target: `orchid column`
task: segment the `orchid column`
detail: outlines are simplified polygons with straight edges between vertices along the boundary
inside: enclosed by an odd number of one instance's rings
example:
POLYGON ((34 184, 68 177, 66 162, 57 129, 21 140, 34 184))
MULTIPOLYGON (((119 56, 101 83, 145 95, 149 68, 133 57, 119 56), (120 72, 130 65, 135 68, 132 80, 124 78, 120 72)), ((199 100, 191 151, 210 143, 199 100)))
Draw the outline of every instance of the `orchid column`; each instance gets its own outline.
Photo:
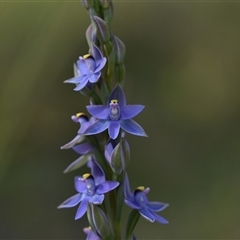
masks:
POLYGON ((125 95, 122 87, 125 79, 125 68, 124 64, 125 46, 122 41, 111 33, 109 27, 113 14, 113 4, 111 0, 86 0, 81 2, 87 10, 90 16, 91 23, 86 32, 86 36, 89 47, 88 53, 79 57, 74 66, 74 77, 65 81, 75 85, 74 90, 89 98, 90 105, 86 106, 88 114, 82 113, 78 113, 72 117, 72 121, 81 124, 77 134, 70 142, 60 148, 65 149, 72 148, 80 156, 65 169, 65 173, 81 168, 86 163, 91 172, 87 173, 82 173, 74 178, 74 183, 77 193, 63 202, 58 208, 68 208, 78 206, 75 219, 79 219, 87 213, 89 226, 83 230, 87 235, 87 240, 93 240, 102 239, 107 240, 136 239, 133 232, 140 216, 151 222, 156 221, 163 224, 169 223, 168 221, 156 213, 166 208, 169 204, 158 202, 152 202, 148 200, 147 195, 150 189, 142 186, 132 191, 130 189, 128 176, 126 172, 126 168, 130 160, 130 148, 125 136, 130 133, 139 136, 147 136, 142 127, 132 119, 142 111, 144 107, 143 105, 127 105, 125 95), (132 209, 127 220, 121 218, 122 208, 124 203, 132 209))

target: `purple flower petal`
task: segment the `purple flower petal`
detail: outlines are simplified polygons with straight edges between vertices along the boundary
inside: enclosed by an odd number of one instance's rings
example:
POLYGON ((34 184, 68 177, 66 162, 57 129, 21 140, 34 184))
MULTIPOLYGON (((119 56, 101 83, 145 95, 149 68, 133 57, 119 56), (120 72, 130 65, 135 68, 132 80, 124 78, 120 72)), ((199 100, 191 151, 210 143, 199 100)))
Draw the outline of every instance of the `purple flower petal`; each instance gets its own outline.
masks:
POLYGON ((92 44, 92 49, 91 47, 92 53, 92 55, 95 61, 102 61, 103 57, 102 53, 101 52, 98 47, 94 44, 92 44))
POLYGON ((121 128, 127 132, 132 134, 134 135, 143 136, 147 136, 145 132, 141 126, 133 120, 131 119, 127 119, 129 120, 120 120, 120 124, 121 128))
POLYGON ((80 73, 84 75, 89 73, 89 69, 87 64, 86 59, 82 58, 84 57, 79 57, 79 60, 77 62, 77 67, 80 72, 80 73))
POLYGON ((151 210, 155 212, 158 212, 163 210, 169 206, 169 204, 158 202, 148 202, 147 205, 149 208, 151 210))
POLYGON ((123 91, 123 90, 120 85, 117 85, 113 90, 109 97, 108 103, 108 107, 109 105, 111 101, 111 100, 115 99, 118 100, 119 107, 121 108, 126 105, 126 100, 125 95, 123 91))
POLYGON ((117 140, 114 140, 110 138, 109 139, 106 145, 105 146, 105 152, 104 150, 105 157, 109 164, 111 163, 111 155, 114 149, 118 143, 117 140))
POLYGON ((79 135, 80 133, 80 135, 91 125, 95 122, 94 118, 92 116, 88 122, 86 122, 82 123, 82 124, 78 132, 79 135))
POLYGON ((95 184, 96 186, 103 182, 105 182, 105 175, 102 169, 97 162, 93 159, 89 162, 91 162, 91 171, 93 178, 94 176, 95 184))
POLYGON ((75 91, 79 91, 85 87, 87 85, 88 81, 88 76, 85 76, 78 84, 74 89, 75 91))
POLYGON ((134 196, 132 192, 130 191, 130 187, 127 173, 125 174, 124 183, 124 191, 125 199, 131 202, 134 202, 134 196))
POLYGON ((120 125, 119 121, 110 121, 109 124, 108 131, 110 138, 115 139, 116 139, 119 133, 120 129, 120 125))
POLYGON ((108 128, 109 124, 109 121, 107 120, 98 120, 95 122, 86 129, 83 133, 85 135, 89 135, 96 134, 100 133, 104 131, 108 128))
POLYGON ((90 145, 87 141, 86 143, 83 143, 76 146, 72 147, 73 150, 79 154, 83 154, 82 155, 90 153, 93 149, 91 145, 91 143, 90 145))
POLYGON ((71 197, 66 200, 61 204, 58 207, 58 209, 63 208, 70 208, 76 206, 81 200, 81 195, 82 195, 81 193, 77 193, 77 194, 71 197))
POLYGON ((96 194, 101 194, 106 193, 114 189, 119 186, 119 183, 115 181, 107 181, 100 183, 97 187, 96 194))
POLYGON ((101 71, 102 69, 105 65, 107 61, 108 60, 104 57, 105 58, 100 59, 102 60, 96 61, 96 68, 94 72, 96 73, 97 72, 101 71))
POLYGON ((148 209, 144 208, 140 209, 139 208, 139 213, 147 220, 151 222, 154 222, 155 221, 155 217, 148 209))
POLYGON ((92 75, 89 79, 89 82, 94 83, 96 83, 100 77, 101 76, 101 72, 97 72, 93 74, 92 75))
POLYGON ((105 147, 105 149, 104 153, 105 157, 109 164, 110 164, 111 160, 111 154, 113 150, 113 147, 111 143, 107 143, 105 147))
POLYGON ((88 198, 84 198, 81 203, 79 207, 75 216, 75 220, 76 220, 80 218, 86 213, 87 209, 88 202, 89 200, 88 198))
POLYGON ((121 108, 121 119, 125 120, 126 119, 130 119, 136 116, 137 115, 143 110, 144 106, 142 105, 126 105, 121 108))
POLYGON ((64 81, 64 83, 70 83, 77 84, 82 81, 85 77, 85 75, 80 75, 82 76, 78 76, 64 81))
POLYGON ((156 221, 162 224, 168 224, 169 222, 164 218, 153 212, 152 213, 155 218, 155 222, 156 221))
POLYGON ((128 201, 126 198, 125 200, 124 200, 127 205, 131 208, 135 209, 139 209, 138 210, 142 208, 136 204, 136 203, 128 201))
POLYGON ((109 119, 109 110, 107 106, 101 105, 89 105, 85 107, 87 108, 87 109, 90 114, 96 118, 103 120, 105 120, 109 119))
POLYGON ((96 194, 88 201, 94 204, 102 204, 102 203, 104 199, 104 194, 101 194, 99 195, 96 194))
POLYGON ((101 240, 98 235, 91 230, 91 228, 84 228, 83 230, 87 235, 87 236, 86 240, 101 240))
POLYGON ((148 187, 144 189, 143 192, 146 196, 150 191, 150 188, 148 187))
POLYGON ((86 189, 86 183, 84 178, 78 176, 74 178, 75 189, 80 193, 84 193, 86 189))

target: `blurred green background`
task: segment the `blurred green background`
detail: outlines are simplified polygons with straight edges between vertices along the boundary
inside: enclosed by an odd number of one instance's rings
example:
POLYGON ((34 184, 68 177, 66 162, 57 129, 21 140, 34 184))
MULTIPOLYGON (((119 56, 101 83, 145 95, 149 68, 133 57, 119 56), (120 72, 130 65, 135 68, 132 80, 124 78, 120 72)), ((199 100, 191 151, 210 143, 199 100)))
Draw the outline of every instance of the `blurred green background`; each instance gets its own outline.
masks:
MULTIPOLYGON (((240 44, 240 4, 219 2, 165 2, 115 1, 115 11, 111 29, 113 33, 123 40, 127 47, 126 64, 127 71, 125 88, 128 104, 143 104, 147 107, 135 120, 143 126, 149 137, 141 138, 128 135, 132 158, 128 171, 132 189, 142 184, 151 188, 149 199, 169 202, 171 206, 160 214, 170 221, 169 225, 152 224, 141 218, 135 232, 139 239, 240 239, 240 233, 240 173, 240 44)), ((60 151, 60 147, 75 136, 78 126, 71 121, 70 116, 80 111, 84 111, 88 100, 72 90, 73 86, 62 82, 73 76, 73 62, 88 50, 85 38, 85 31, 90 21, 87 13, 78 1, 50 2, 0 2, 0 11, 0 153, 0 239, 86 239, 81 229, 87 225, 86 217, 78 221, 73 220, 77 209, 59 210, 55 208, 63 201, 74 194, 73 177, 77 174, 83 174, 82 170, 66 175, 61 174, 66 166, 78 156, 72 151, 60 151)))

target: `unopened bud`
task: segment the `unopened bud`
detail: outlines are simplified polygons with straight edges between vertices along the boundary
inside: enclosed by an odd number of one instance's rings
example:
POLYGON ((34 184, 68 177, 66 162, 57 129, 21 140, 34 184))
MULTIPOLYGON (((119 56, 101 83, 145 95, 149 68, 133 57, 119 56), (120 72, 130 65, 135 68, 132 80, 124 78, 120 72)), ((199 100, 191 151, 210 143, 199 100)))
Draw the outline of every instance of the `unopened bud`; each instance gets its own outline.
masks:
POLYGON ((120 175, 123 170, 125 170, 130 160, 130 150, 128 142, 123 138, 122 138, 118 144, 116 146, 113 151, 111 158, 111 167, 114 173, 118 175, 120 175))
POLYGON ((104 19, 107 24, 110 24, 111 20, 112 22, 113 14, 113 4, 112 2, 110 3, 108 8, 104 9, 103 10, 104 19))
POLYGON ((103 43, 107 42, 108 40, 109 42, 110 36, 110 32, 107 24, 104 20, 99 17, 95 16, 92 17, 92 18, 97 31, 96 30, 96 35, 99 40, 103 43))
POLYGON ((91 25, 93 24, 90 24, 86 31, 86 37, 89 47, 93 44, 91 43, 95 43, 96 41, 96 29, 91 25))
POLYGON ((102 238, 103 239, 107 239, 110 235, 110 229, 108 221, 106 216, 104 212, 98 207, 92 204, 91 203, 91 208, 92 220, 95 228, 97 232, 102 238))
POLYGON ((125 61, 124 60, 126 49, 125 45, 118 37, 114 36, 112 39, 114 41, 112 41, 114 49, 115 49, 116 61, 117 64, 121 64, 125 61))

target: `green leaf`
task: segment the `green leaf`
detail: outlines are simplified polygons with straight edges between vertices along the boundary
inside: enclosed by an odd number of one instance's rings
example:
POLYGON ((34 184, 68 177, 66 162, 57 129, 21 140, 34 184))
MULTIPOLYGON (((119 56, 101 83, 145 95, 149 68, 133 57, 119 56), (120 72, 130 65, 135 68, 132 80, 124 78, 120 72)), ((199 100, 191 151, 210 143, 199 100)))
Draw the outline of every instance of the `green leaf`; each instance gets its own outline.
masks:
POLYGON ((85 154, 87 155, 83 155, 81 156, 69 165, 64 171, 64 173, 67 173, 77 169, 85 165, 92 156, 92 154, 85 154))
POLYGON ((140 216, 139 212, 135 209, 133 209, 128 218, 128 220, 126 228, 126 239, 130 239, 130 238, 132 235, 134 229, 138 221, 140 216))

